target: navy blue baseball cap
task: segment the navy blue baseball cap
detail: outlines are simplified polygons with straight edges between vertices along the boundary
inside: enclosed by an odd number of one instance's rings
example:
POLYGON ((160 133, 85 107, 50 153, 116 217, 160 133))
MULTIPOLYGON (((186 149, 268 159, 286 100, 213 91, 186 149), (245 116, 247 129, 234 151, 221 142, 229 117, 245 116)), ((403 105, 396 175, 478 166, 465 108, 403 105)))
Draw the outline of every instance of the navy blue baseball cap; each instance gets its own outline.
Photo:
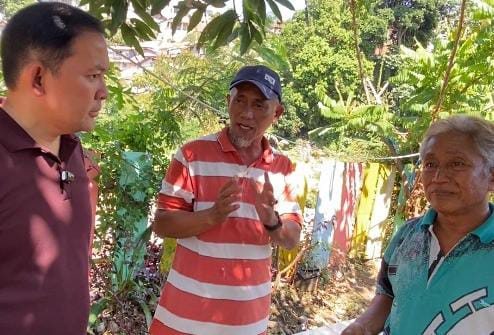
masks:
POLYGON ((256 85, 267 99, 270 100, 276 98, 281 102, 281 87, 280 78, 278 74, 274 71, 265 66, 261 65, 257 65, 253 66, 245 66, 240 69, 231 83, 229 88, 230 90, 236 86, 242 83, 248 82, 256 85))

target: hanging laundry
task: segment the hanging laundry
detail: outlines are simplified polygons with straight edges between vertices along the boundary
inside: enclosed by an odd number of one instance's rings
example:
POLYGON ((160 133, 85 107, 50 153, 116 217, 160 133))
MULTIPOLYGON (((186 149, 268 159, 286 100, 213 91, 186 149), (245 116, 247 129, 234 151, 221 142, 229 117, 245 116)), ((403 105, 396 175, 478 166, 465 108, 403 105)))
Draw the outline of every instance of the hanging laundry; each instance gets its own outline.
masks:
POLYGON ((376 187, 376 194, 373 206, 368 230, 365 257, 367 259, 376 259, 381 257, 382 249, 382 244, 384 232, 384 228, 389 212, 396 174, 395 166, 383 165, 379 165, 377 182, 376 187))
POLYGON ((312 247, 307 260, 307 265, 309 269, 325 269, 328 265, 334 236, 333 232, 337 217, 340 211, 343 181, 343 175, 345 168, 344 163, 332 160, 323 161, 321 172, 319 186, 319 191, 313 227, 311 243, 312 247))
POLYGON ((406 220, 405 216, 404 211, 406 204, 407 198, 405 195, 410 193, 412 191, 415 181, 415 165, 409 163, 404 166, 404 172, 406 176, 407 180, 407 184, 400 183, 401 185, 397 201, 397 208, 394 220, 393 229, 393 234, 397 231, 406 220))
POLYGON ((356 223, 351 245, 351 255, 354 257, 364 257, 367 238, 367 231, 368 233, 376 193, 376 189, 380 164, 378 163, 366 163, 364 171, 363 183, 359 201, 357 206, 356 223))
POLYGON ((336 221, 334 231, 333 246, 331 254, 331 265, 335 266, 343 263, 350 249, 355 219, 355 214, 357 207, 357 202, 361 192, 363 173, 363 163, 357 163, 347 162, 345 165, 345 169, 343 177, 343 185, 340 208, 337 212, 336 221))

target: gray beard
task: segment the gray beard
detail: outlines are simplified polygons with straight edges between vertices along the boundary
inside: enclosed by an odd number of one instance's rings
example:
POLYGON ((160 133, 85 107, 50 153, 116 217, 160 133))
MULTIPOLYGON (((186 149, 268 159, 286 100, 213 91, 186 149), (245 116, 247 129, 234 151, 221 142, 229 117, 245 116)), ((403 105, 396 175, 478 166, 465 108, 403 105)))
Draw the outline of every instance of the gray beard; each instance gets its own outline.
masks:
POLYGON ((240 137, 235 134, 234 135, 230 129, 229 129, 228 133, 230 140, 235 147, 238 148, 246 148, 250 146, 252 144, 253 140, 254 139, 247 139, 240 137))

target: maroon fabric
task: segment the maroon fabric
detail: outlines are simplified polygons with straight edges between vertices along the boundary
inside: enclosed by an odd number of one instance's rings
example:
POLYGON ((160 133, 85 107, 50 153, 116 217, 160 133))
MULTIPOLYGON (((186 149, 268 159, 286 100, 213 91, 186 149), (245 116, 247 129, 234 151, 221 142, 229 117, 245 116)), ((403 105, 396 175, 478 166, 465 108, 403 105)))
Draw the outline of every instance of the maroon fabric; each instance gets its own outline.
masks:
POLYGON ((88 250, 91 221, 91 212, 87 180, 80 142, 75 136, 61 136, 60 159, 40 147, 4 110, 0 109, 0 334, 31 335, 79 335, 86 334, 89 306, 88 281, 88 250), (60 174, 62 170, 70 171, 76 178, 70 183, 61 183, 60 174))

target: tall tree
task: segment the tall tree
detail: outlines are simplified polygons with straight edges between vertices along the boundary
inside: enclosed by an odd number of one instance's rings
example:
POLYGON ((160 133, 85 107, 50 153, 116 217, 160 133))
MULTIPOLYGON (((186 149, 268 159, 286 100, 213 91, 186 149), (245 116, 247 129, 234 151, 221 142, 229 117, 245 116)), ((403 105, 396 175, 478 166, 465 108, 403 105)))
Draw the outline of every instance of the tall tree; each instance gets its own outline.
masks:
POLYGON ((446 11, 447 0, 379 0, 375 2, 377 11, 387 10, 392 12, 393 20, 390 29, 390 37, 394 44, 399 46, 403 44, 407 46, 411 46, 415 43, 415 39, 425 45, 430 40, 442 14, 446 11))

